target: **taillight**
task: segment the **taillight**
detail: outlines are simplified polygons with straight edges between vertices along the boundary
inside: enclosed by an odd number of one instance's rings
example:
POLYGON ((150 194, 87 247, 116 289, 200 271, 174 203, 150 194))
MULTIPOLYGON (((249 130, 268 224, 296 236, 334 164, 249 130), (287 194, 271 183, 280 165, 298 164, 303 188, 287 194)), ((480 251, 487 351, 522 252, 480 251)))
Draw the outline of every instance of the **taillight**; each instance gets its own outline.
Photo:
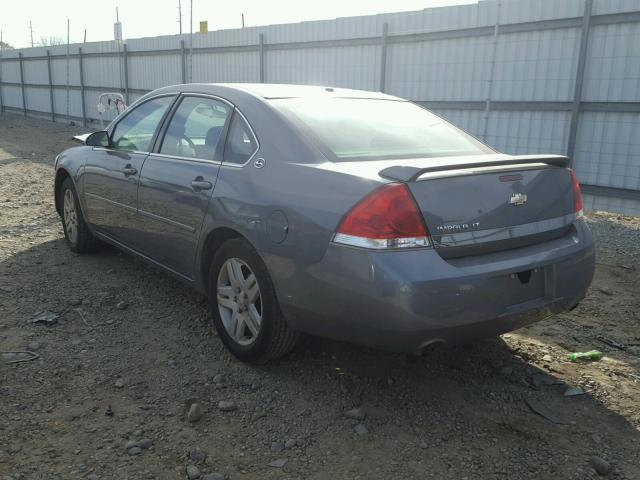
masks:
POLYGON ((343 219, 338 228, 334 237, 334 242, 354 246, 377 249, 386 249, 420 247, 429 246, 429 237, 420 212, 405 184, 387 184, 367 196, 352 208, 343 219))
POLYGON ((581 191, 580 187, 575 171, 570 168, 569 167, 569 171, 571 176, 573 196, 574 213, 576 213, 578 217, 583 217, 583 204, 581 191))

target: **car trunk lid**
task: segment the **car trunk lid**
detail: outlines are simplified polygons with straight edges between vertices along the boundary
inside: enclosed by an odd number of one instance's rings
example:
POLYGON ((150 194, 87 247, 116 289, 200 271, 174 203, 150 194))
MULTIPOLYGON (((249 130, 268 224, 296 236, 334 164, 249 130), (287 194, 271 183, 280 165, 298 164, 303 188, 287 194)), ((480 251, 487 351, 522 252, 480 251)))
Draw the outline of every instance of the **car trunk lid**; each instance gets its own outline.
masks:
POLYGON ((390 180, 406 182, 422 214, 432 239, 433 245, 444 258, 451 258, 516 248, 557 238, 563 235, 570 229, 575 216, 571 171, 565 168, 568 158, 557 156, 504 156, 500 158, 476 156, 468 159, 446 159, 431 166, 405 165, 398 163, 380 170, 378 175, 390 180))

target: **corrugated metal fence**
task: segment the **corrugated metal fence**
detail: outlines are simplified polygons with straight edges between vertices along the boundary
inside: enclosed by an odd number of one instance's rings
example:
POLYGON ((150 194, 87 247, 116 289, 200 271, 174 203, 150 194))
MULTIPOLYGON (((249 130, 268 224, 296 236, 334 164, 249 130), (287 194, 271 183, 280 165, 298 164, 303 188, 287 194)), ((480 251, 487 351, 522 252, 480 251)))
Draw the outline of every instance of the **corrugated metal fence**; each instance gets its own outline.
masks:
POLYGON ((475 5, 445 7, 408 12, 219 31, 194 35, 192 45, 189 35, 134 39, 121 43, 112 41, 4 51, 0 64, 0 105, 3 110, 87 123, 97 119, 96 103, 100 92, 121 91, 130 103, 150 90, 164 85, 191 82, 258 82, 314 84, 383 91, 427 105, 499 150, 509 153, 569 153, 587 194, 586 207, 640 215, 640 2, 636 0, 487 0, 475 5))

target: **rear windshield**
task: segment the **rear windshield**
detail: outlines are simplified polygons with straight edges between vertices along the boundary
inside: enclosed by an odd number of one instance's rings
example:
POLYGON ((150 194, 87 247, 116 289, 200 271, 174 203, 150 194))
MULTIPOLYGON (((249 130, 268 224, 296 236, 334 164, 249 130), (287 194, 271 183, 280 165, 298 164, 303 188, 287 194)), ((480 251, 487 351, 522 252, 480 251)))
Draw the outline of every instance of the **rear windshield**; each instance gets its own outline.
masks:
POLYGON ((490 149, 469 135, 456 128, 436 115, 411 102, 376 99, 346 98, 328 98, 293 98, 272 100, 274 106, 309 133, 327 149, 331 151, 337 160, 366 160, 463 155, 493 153, 490 149))

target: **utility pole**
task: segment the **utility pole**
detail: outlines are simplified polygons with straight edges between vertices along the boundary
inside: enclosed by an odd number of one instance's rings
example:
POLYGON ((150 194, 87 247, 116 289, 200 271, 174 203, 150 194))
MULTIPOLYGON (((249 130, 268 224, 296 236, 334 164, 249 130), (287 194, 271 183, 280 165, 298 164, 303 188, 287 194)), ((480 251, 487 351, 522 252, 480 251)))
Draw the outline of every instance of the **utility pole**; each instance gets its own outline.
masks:
POLYGON ((114 41, 117 48, 119 57, 118 64, 120 84, 121 90, 125 90, 125 79, 123 73, 123 64, 127 61, 123 49, 123 41, 122 26, 119 20, 119 11, 116 5, 116 22, 114 26, 114 41))
POLYGON ((189 73, 190 71, 189 79, 190 83, 193 83, 193 0, 190 0, 190 41, 189 64, 189 73))
POLYGON ((178 7, 179 17, 178 21, 179 25, 179 32, 181 36, 183 32, 182 27, 182 17, 181 4, 181 0, 178 0, 178 7))
POLYGON ((67 34, 66 57, 66 115, 67 123, 69 124, 71 123, 70 116, 70 56, 69 47, 70 41, 70 19, 67 19, 67 34))
POLYGON ((32 23, 30 20, 29 24, 30 32, 31 46, 32 48, 34 47, 33 32, 32 23))

